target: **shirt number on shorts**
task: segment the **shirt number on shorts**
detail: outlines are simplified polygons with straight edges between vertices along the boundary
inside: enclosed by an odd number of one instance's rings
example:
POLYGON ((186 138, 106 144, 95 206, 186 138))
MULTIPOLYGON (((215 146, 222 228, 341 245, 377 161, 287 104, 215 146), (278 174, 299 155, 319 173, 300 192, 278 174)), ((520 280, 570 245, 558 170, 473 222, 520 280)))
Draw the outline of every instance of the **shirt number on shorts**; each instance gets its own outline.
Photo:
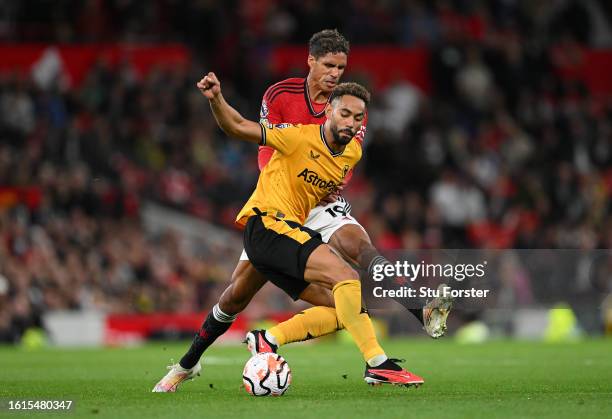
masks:
POLYGON ((346 205, 335 205, 335 206, 328 208, 324 210, 331 215, 333 217, 343 216, 347 216, 350 208, 346 205))

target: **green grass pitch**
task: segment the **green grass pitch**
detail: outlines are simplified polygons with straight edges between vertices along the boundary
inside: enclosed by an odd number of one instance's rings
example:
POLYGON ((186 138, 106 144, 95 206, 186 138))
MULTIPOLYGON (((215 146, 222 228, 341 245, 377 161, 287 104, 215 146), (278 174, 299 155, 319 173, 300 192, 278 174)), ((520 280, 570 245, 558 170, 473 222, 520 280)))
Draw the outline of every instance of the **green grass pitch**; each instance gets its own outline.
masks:
POLYGON ((406 367, 425 378, 425 384, 418 389, 387 386, 371 387, 362 382, 363 364, 357 351, 350 343, 291 344, 281 350, 293 370, 293 384, 284 397, 257 398, 247 394, 241 386, 241 371, 248 354, 243 347, 214 346, 206 355, 202 377, 183 385, 176 394, 154 394, 150 392, 154 384, 164 373, 170 358, 179 359, 188 343, 156 344, 138 348, 74 350, 47 349, 30 351, 4 347, 0 349, 0 399, 3 405, 0 417, 195 418, 401 418, 461 418, 612 418, 612 340, 596 340, 570 344, 550 344, 502 341, 478 345, 460 345, 448 340, 394 340, 383 343, 389 355, 407 358, 406 367), (74 399, 74 411, 67 413, 17 413, 6 410, 6 400, 74 399))

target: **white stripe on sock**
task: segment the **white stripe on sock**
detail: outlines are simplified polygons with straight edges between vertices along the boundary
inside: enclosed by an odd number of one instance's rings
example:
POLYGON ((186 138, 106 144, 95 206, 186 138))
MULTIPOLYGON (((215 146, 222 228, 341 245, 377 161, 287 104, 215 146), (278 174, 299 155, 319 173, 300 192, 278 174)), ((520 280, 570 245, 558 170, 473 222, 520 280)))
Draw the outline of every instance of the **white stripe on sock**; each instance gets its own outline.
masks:
POLYGON ((380 264, 385 265, 391 263, 384 257, 379 255, 372 259, 372 260, 369 265, 368 269, 368 273, 372 274, 374 267, 375 266, 380 264))
POLYGON ((376 367, 382 364, 388 359, 386 355, 384 354, 380 355, 378 355, 368 360, 367 363, 370 367, 376 367))
POLYGON ((212 313, 213 311, 213 316, 217 321, 225 323, 230 323, 234 321, 236 319, 237 315, 229 315, 225 313, 220 309, 218 304, 216 304, 213 308, 212 313))

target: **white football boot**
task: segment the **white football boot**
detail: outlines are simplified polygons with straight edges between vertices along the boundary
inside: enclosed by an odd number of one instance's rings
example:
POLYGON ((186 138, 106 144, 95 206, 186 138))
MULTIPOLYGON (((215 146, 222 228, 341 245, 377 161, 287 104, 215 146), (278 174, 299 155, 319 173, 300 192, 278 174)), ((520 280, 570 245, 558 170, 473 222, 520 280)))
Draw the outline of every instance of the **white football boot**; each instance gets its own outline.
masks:
POLYGON ((447 330, 446 320, 452 308, 453 302, 453 298, 449 295, 445 296, 443 292, 444 288, 451 288, 445 284, 440 284, 437 289, 439 296, 428 302, 423 309, 423 315, 424 329, 430 337, 436 339, 444 336, 447 330))
POLYGON ((180 384, 187 380, 191 380, 200 375, 202 367, 199 361, 192 369, 186 369, 181 367, 179 363, 173 364, 166 367, 169 371, 155 386, 151 392, 176 392, 180 384))

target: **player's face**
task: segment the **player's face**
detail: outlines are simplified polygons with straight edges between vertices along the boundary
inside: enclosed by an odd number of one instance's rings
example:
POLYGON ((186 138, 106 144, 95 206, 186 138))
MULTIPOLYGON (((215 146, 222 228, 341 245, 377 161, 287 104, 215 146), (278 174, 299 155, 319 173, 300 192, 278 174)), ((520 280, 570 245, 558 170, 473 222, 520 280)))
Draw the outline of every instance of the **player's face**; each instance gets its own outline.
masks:
POLYGON ((364 101, 354 96, 346 95, 336 99, 326 107, 326 114, 327 118, 330 122, 330 128, 334 138, 335 142, 344 145, 348 144, 358 131, 363 123, 365 117, 366 107, 364 101))
POLYGON ((317 83, 318 87, 325 92, 331 92, 338 83, 347 65, 347 55, 343 53, 329 53, 321 57, 317 58, 309 54, 308 63, 310 70, 309 75, 309 79, 317 83))

